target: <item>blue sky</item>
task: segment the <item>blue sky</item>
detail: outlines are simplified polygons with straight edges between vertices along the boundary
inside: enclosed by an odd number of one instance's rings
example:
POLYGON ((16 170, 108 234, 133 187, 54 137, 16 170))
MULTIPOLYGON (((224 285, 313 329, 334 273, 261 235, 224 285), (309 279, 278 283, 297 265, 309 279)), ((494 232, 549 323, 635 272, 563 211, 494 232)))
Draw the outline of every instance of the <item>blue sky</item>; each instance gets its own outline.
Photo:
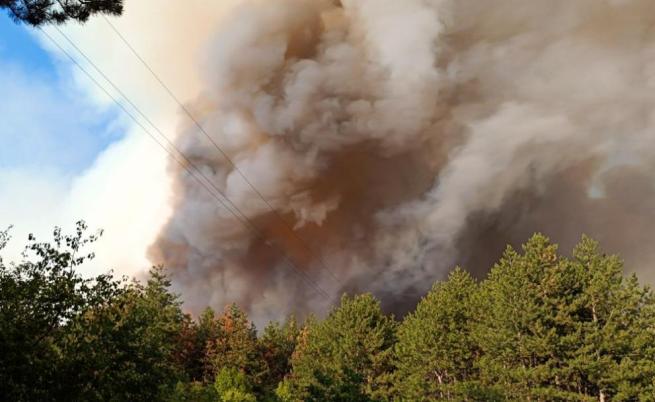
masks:
POLYGON ((87 169, 103 149, 120 138, 126 130, 117 123, 119 114, 116 107, 100 107, 73 80, 70 63, 55 59, 51 54, 42 48, 36 35, 23 25, 17 25, 8 16, 1 14, 0 20, 0 122, 0 169, 38 170, 45 169, 58 172, 66 176, 73 176, 87 169))

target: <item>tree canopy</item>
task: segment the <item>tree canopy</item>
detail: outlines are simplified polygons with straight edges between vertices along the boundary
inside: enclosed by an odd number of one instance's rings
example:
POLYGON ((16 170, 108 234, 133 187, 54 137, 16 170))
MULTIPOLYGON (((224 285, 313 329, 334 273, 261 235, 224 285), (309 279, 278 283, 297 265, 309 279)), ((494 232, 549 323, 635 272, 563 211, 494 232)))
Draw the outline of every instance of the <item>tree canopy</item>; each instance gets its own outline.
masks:
MULTIPOLYGON (((284 323, 271 322, 259 332, 238 305, 228 305, 219 314, 208 308, 196 318, 183 312, 182 300, 170 290, 171 283, 162 267, 153 268, 144 282, 116 280, 109 274, 84 279, 76 270, 94 257, 87 249, 101 234, 86 235, 86 225, 81 221, 72 236, 55 229, 52 243, 39 242, 31 235, 22 262, 0 262, 0 395, 11 401, 166 401, 170 402, 329 401, 655 401, 655 298, 650 288, 639 284, 636 276, 625 276, 622 262, 617 256, 605 255, 594 241, 584 236, 569 258, 559 254, 557 246, 541 235, 535 235, 519 250, 508 247, 485 279, 478 281, 458 267, 445 280, 435 283, 431 291, 400 321, 382 311, 378 300, 371 294, 345 296, 323 319, 311 316, 300 322, 290 316, 284 323)), ((0 232, 0 251, 9 239, 8 232, 0 232)))
POLYGON ((99 13, 114 15, 120 15, 123 10, 123 0, 0 0, 0 8, 4 8, 8 10, 9 15, 17 22, 23 22, 33 26, 38 26, 50 23, 61 24, 69 21, 86 22, 91 15, 99 13))
POLYGON ((286 393, 291 395, 290 400, 319 401, 370 401, 383 400, 386 392, 386 378, 391 368, 392 347, 395 341, 396 324, 392 317, 385 316, 380 308, 380 303, 370 293, 353 297, 342 296, 341 304, 332 311, 324 321, 310 321, 303 330, 295 351, 291 359, 292 369, 284 385, 286 393))

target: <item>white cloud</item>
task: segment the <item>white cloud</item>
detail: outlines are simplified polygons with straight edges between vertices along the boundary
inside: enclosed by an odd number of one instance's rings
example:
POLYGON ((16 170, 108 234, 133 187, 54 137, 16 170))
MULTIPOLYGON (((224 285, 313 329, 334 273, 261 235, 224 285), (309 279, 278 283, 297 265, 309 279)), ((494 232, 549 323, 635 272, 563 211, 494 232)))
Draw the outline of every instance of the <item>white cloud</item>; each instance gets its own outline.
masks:
POLYGON ((111 109, 100 107, 93 103, 84 102, 81 98, 82 92, 59 80, 53 80, 44 74, 35 71, 23 72, 18 65, 0 60, 0 69, 3 73, 0 77, 0 86, 3 90, 3 95, 0 99, 0 116, 2 120, 0 127, 0 168, 15 167, 50 167, 68 171, 82 168, 88 165, 101 146, 118 139, 119 133, 124 127, 108 125, 115 116, 111 109), (89 130, 95 131, 89 136, 89 130))

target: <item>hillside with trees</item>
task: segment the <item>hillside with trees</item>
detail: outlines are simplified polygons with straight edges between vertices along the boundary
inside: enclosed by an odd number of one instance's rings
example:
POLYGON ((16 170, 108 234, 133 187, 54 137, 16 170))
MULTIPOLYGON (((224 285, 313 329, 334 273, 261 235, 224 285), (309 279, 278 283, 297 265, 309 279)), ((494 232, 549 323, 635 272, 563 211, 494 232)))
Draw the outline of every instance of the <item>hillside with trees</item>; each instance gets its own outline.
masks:
MULTIPOLYGON (((94 255, 86 250, 99 236, 87 236, 85 223, 79 223, 75 234, 67 236, 56 228, 52 243, 42 243, 30 236, 23 261, 12 263, 0 260, 0 390, 3 400, 22 401, 402 401, 450 400, 455 401, 655 401, 655 302, 652 291, 633 276, 624 276, 622 261, 616 256, 604 254, 595 242, 585 236, 567 258, 545 236, 535 234, 519 251, 509 247, 483 280, 478 281, 461 268, 455 268, 446 280, 435 283, 431 291, 402 319, 385 314, 373 294, 345 295, 326 317, 288 318, 284 323, 273 322, 258 330, 239 306, 230 305, 220 312, 208 308, 196 318, 184 313, 181 298, 170 291, 171 284, 163 268, 153 268, 146 283, 116 279, 110 274, 86 280, 76 270, 94 255)), ((5 231, 0 237, 0 249, 10 238, 5 231)))

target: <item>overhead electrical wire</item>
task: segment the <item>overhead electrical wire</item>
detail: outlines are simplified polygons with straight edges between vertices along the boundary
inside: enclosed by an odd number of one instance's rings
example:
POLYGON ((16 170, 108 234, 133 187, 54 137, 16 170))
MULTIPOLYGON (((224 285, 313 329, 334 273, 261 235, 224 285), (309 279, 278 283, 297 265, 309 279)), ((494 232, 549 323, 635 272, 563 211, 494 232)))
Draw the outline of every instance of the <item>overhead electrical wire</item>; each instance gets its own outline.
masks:
POLYGON ((286 254, 283 248, 271 240, 267 239, 245 214, 208 178, 204 175, 200 169, 161 132, 143 112, 115 85, 111 79, 98 68, 95 64, 65 33, 55 26, 56 29, 123 98, 149 123, 175 152, 171 151, 146 128, 144 124, 117 99, 91 74, 51 35, 41 28, 37 28, 64 54, 104 93, 120 108, 158 145, 166 152, 214 198, 232 215, 258 238, 262 240, 269 245, 277 245, 284 259, 290 264, 293 271, 309 286, 324 298, 329 299, 328 294, 323 289, 295 264, 293 260, 286 254), (197 172, 205 181, 201 180, 196 174, 197 172), (224 202, 216 193, 220 194, 225 200, 224 202), (215 190, 210 189, 207 183, 215 190))
MULTIPOLYGON (((266 205, 269 209, 285 226, 291 235, 305 247, 311 255, 314 251, 311 246, 301 237, 296 232, 286 219, 281 215, 252 183, 237 165, 206 131, 203 127, 188 109, 178 98, 172 91, 136 50, 125 37, 106 16, 102 16, 108 25, 120 39, 165 90, 209 141, 225 159, 231 167, 257 195, 266 205)), ((329 268, 323 260, 322 256, 319 255, 317 259, 323 268, 339 285, 343 286, 343 284, 329 268)))

